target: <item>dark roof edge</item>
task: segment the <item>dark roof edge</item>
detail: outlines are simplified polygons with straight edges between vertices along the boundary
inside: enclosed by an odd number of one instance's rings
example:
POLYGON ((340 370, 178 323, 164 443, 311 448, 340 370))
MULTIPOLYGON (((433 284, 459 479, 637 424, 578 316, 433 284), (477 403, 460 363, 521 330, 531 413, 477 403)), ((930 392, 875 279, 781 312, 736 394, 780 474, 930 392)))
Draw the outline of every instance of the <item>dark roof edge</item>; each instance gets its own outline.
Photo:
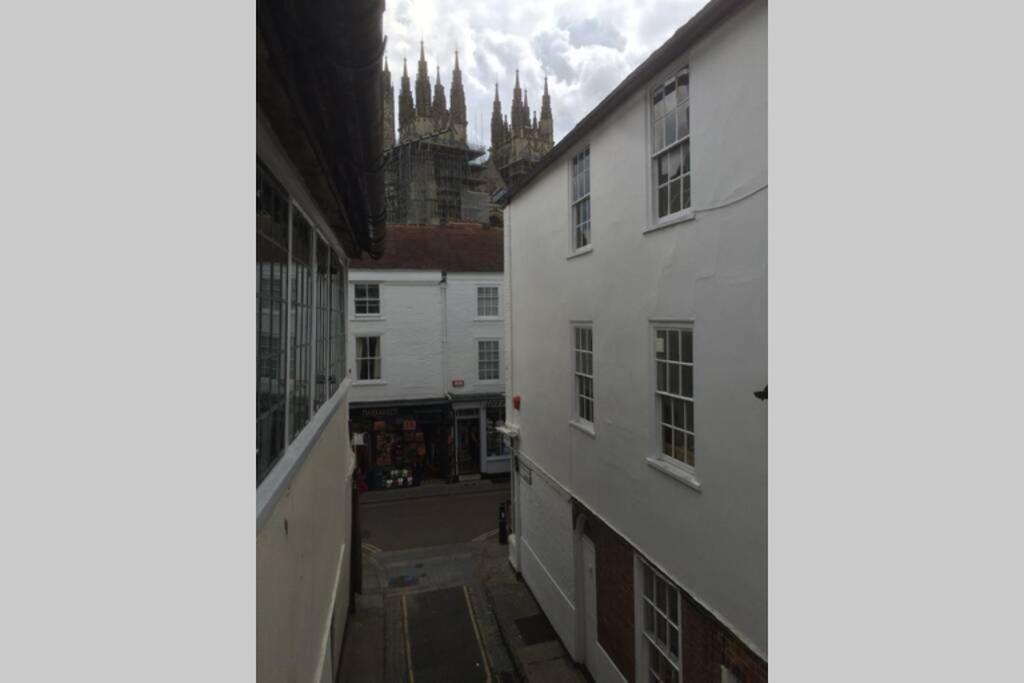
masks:
POLYGON ((622 104, 639 88, 645 84, 695 42, 720 24, 742 6, 748 4, 752 0, 711 0, 632 72, 545 155, 520 182, 510 189, 504 197, 500 198, 501 205, 505 206, 565 152, 596 127, 610 113, 622 104))

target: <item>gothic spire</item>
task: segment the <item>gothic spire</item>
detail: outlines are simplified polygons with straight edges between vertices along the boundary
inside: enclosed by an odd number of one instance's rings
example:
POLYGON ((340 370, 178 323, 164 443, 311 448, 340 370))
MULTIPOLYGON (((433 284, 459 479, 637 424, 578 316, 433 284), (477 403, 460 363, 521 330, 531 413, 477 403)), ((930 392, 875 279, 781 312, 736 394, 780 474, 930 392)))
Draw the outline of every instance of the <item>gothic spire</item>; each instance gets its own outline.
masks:
POLYGON ((523 122, 522 111, 522 91, 520 86, 519 73, 518 68, 516 71, 515 82, 513 92, 513 100, 511 106, 511 124, 513 129, 517 130, 522 127, 523 122))
POLYGON ((455 62, 453 70, 450 92, 451 117, 454 123, 463 124, 467 123, 465 96, 458 59, 458 52, 456 49, 455 54, 455 62))
POLYGON ((412 124, 415 114, 415 110, 408 72, 407 65, 407 60, 403 59, 403 72, 401 80, 399 99, 399 130, 403 131, 412 124))
POLYGON ((418 66, 415 89, 416 100, 415 105, 417 116, 429 116, 431 107, 431 90, 425 57, 424 44, 421 39, 421 52, 418 66))
POLYGON ((441 81, 439 65, 436 68, 436 80, 434 88, 434 97, 432 107, 432 116, 437 120, 443 120, 448 115, 444 89, 441 81))
POLYGON ((501 104, 499 97, 499 87, 497 81, 495 84, 495 91, 492 109, 491 122, 491 143, 492 149, 498 149, 504 142, 505 134, 505 130, 502 117, 501 104))

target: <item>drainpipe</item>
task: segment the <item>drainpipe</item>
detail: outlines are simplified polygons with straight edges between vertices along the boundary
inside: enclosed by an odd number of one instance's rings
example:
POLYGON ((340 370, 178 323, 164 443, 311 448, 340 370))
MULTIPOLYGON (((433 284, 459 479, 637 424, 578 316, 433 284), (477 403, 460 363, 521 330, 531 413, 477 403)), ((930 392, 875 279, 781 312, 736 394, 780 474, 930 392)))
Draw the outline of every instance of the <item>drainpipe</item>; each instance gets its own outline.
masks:
MULTIPOLYGON (((440 393, 448 398, 450 411, 452 416, 452 424, 453 432, 452 447, 456 449, 458 435, 457 430, 458 426, 454 416, 453 398, 448 389, 449 374, 448 365, 447 334, 448 329, 447 318, 447 271, 441 270, 441 279, 438 283, 441 297, 441 372, 442 372, 440 393)), ((458 476, 456 471, 458 463, 456 454, 449 448, 449 456, 450 466, 448 476, 450 481, 453 475, 458 476)))
MULTIPOLYGON (((513 365, 513 337, 514 321, 512 313, 513 308, 512 263, 512 205, 507 203, 507 218, 504 222, 504 232, 508 247, 504 265, 505 279, 505 296, 507 329, 506 340, 506 424, 514 409, 510 398, 515 392, 513 365)), ((513 533, 515 537, 514 567, 517 572, 521 572, 522 529, 521 496, 520 488, 521 482, 518 472, 518 449, 514 449, 512 455, 511 477, 512 481, 513 533)), ((518 415, 514 424, 518 425, 518 415)), ((519 438, 515 442, 519 447, 519 438)))

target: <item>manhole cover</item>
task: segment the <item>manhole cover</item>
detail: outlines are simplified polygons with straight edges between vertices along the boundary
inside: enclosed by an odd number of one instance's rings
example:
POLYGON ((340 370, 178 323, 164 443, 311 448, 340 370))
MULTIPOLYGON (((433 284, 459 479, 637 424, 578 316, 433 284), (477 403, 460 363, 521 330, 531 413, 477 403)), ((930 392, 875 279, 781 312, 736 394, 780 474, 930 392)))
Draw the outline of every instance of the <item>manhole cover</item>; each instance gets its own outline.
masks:
POLYGON ((555 640, 557 636, 550 623, 543 613, 539 613, 533 616, 521 618, 514 621, 526 645, 533 645, 544 642, 555 640))
POLYGON ((388 588, 399 588, 417 585, 420 581, 416 576, 406 575, 391 578, 388 583, 388 588))

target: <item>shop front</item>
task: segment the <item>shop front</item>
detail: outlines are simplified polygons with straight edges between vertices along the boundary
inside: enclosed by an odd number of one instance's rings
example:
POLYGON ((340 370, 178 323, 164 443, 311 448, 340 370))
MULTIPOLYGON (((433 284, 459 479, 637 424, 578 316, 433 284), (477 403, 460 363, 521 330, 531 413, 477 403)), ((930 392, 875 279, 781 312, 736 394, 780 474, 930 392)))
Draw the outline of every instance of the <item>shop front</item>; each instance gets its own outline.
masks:
POLYGON ((484 399, 455 401, 452 405, 453 423, 452 446, 453 453, 452 468, 457 479, 464 480, 478 478, 482 475, 508 473, 510 468, 510 456, 501 434, 496 428, 503 424, 505 415, 504 398, 492 396, 484 399))
POLYGON ((399 488, 418 485, 425 479, 448 480, 451 476, 448 436, 450 430, 448 400, 439 400, 412 404, 369 405, 353 406, 350 411, 350 428, 357 465, 357 477, 362 487, 370 489, 382 489, 399 488))

